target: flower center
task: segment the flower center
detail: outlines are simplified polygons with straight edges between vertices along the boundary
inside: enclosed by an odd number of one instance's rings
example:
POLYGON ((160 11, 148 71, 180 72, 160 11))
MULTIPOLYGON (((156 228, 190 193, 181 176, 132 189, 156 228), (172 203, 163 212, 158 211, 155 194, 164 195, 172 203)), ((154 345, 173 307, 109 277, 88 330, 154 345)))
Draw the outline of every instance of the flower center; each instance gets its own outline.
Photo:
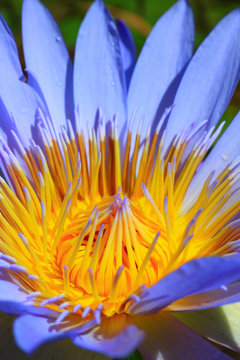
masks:
POLYGON ((63 128, 57 141, 52 128, 42 115, 39 130, 42 140, 42 147, 32 144, 31 149, 25 150, 17 136, 13 133, 19 153, 16 158, 6 144, 2 146, 1 157, 10 188, 2 178, 1 183, 0 245, 2 266, 11 276, 12 280, 26 291, 36 306, 46 306, 59 312, 59 323, 72 312, 84 318, 94 316, 99 321, 100 312, 106 316, 127 311, 130 302, 138 300, 138 294, 145 287, 149 287, 170 272, 192 259, 205 256, 227 254, 234 251, 233 243, 239 236, 238 231, 233 232, 229 224, 238 211, 240 202, 225 206, 231 198, 235 180, 236 164, 230 164, 219 176, 217 181, 211 183, 211 173, 194 199, 193 205, 182 208, 189 185, 201 162, 218 135, 217 131, 212 135, 206 132, 200 135, 203 125, 194 131, 200 139, 190 154, 187 149, 194 134, 190 130, 176 137, 168 151, 163 157, 163 137, 159 137, 159 130, 142 140, 138 133, 133 143, 131 132, 128 132, 125 149, 121 151, 115 123, 111 123, 110 133, 105 133, 105 127, 100 124, 97 130, 91 129, 86 147, 83 134, 78 130, 75 136, 69 123, 69 136, 63 128))
POLYGON ((80 210, 83 206, 79 203, 74 216, 68 219, 69 225, 66 229, 57 246, 56 251, 57 262, 60 269, 67 265, 70 270, 69 277, 69 282, 88 294, 95 294, 95 298, 107 299, 111 302, 122 300, 139 286, 143 283, 149 286, 156 282, 159 278, 160 272, 158 265, 162 259, 158 248, 153 247, 152 243, 156 234, 159 225, 157 221, 150 221, 139 208, 134 208, 134 202, 129 201, 126 196, 122 199, 118 193, 97 203, 93 209, 80 210), (147 256, 147 261, 143 261, 147 256))

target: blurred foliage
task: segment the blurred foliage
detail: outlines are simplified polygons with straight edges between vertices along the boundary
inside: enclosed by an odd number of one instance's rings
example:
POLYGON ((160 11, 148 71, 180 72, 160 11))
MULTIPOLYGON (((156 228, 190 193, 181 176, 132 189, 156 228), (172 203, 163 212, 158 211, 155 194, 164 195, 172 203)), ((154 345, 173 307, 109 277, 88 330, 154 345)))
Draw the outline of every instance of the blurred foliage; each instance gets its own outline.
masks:
MULTIPOLYGON (((142 47, 145 38, 158 18, 176 1, 173 0, 106 0, 105 2, 111 12, 115 18, 122 18, 130 27, 134 34, 138 51, 142 47)), ((74 46, 79 26, 86 12, 92 1, 80 0, 43 0, 42 2, 50 9, 57 21, 62 31, 68 47, 72 50, 74 46)), ((239 6, 239 0, 189 0, 194 12, 196 23, 196 45, 198 46, 203 39, 222 17, 235 8, 239 6)), ((19 46, 21 43, 21 8, 22 0, 0 0, 0 11, 8 23, 14 34, 19 46)))
MULTIPOLYGON (((127 357, 123 359, 126 360, 143 360, 142 356, 138 350, 135 351, 127 357)), ((112 359, 115 360, 122 360, 120 359, 112 359)))
MULTIPOLYGON (((134 34, 138 50, 140 50, 147 35, 156 21, 175 1, 173 0, 106 0, 105 2, 115 18, 122 18, 130 27, 134 34)), ((80 0, 43 0, 43 2, 50 10, 54 15, 63 33, 66 43, 70 48, 74 48, 75 41, 80 23, 92 1, 80 0)), ((189 0, 194 12, 196 23, 196 45, 198 46, 204 38, 219 20, 231 10, 239 6, 239 0, 189 0)), ((15 36, 18 44, 21 45, 21 8, 22 0, 0 0, 0 11, 7 21, 15 36)))

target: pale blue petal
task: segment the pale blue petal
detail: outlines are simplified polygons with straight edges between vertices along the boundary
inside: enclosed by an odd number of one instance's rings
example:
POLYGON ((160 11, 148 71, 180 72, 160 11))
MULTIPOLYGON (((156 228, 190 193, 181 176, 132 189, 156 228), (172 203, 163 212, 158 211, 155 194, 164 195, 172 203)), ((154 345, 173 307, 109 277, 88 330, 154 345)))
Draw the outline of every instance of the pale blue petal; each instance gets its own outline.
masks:
POLYGON ((0 281, 0 311, 4 312, 8 314, 21 314, 26 310, 26 306, 23 304, 25 303, 27 294, 21 289, 16 285, 9 281, 1 280, 0 281))
POLYGON ((112 119, 116 112, 119 117, 118 121, 120 130, 126 122, 126 87, 119 43, 119 35, 115 24, 110 14, 101 0, 96 0, 90 8, 80 28, 77 40, 76 47, 74 65, 74 99, 75 107, 80 109, 80 117, 82 121, 80 125, 83 129, 87 124, 94 126, 97 109, 100 107, 107 120, 112 119))
MULTIPOLYGON (((192 204, 199 194, 201 190, 202 186, 209 175, 214 169, 215 172, 212 180, 216 179, 228 164, 240 155, 240 144, 239 140, 240 128, 240 111, 224 132, 219 140, 205 160, 191 182, 185 197, 183 204, 183 208, 188 207, 188 204, 192 204)), ((239 194, 236 194, 236 200, 239 194)))
MULTIPOLYGON (((23 75, 21 66, 19 60, 17 47, 13 36, 11 31, 8 26, 1 14, 0 16, 0 22, 1 26, 0 37, 1 52, 6 58, 4 59, 8 59, 5 64, 5 70, 6 72, 10 72, 16 76, 19 80, 23 75)), ((1 66, 3 66, 3 58, 1 58, 1 66)))
POLYGON ((66 118, 73 119, 73 95, 72 64, 65 44, 59 29, 54 19, 47 9, 37 0, 24 0, 23 4, 22 17, 23 46, 27 70, 33 75, 36 83, 33 84, 41 97, 46 103, 53 121, 59 128, 66 123, 66 118))
POLYGON ((34 123, 36 109, 39 104, 36 93, 34 91, 27 83, 23 82, 24 78, 19 61, 17 49, 14 39, 11 32, 3 18, 0 16, 0 98, 1 122, 0 121, 1 134, 5 140, 10 138, 10 129, 18 129, 22 138, 27 142, 32 136, 31 127, 34 123))
POLYGON ((100 328, 94 328, 90 331, 84 334, 77 336, 73 341, 74 344, 88 350, 98 352, 107 356, 111 358, 122 358, 127 356, 137 348, 142 341, 144 337, 144 333, 135 326, 136 325, 128 324, 122 331, 111 337, 107 338, 102 335, 100 328))
POLYGON ((132 75, 135 64, 136 58, 136 48, 134 40, 130 31, 126 25, 123 21, 118 19, 116 23, 119 34, 120 40, 120 47, 122 58, 123 65, 123 69, 125 73, 126 80, 126 84, 127 88, 129 87, 129 83, 132 75))
POLYGON ((66 338, 77 336, 75 335, 81 331, 87 331, 90 327, 94 326, 95 322, 94 321, 90 321, 81 327, 73 330, 65 331, 61 324, 57 326, 55 323, 56 319, 49 317, 36 316, 29 314, 17 318, 14 323, 13 329, 15 340, 17 344, 22 350, 28 354, 31 354, 36 351, 36 349, 45 343, 55 341, 66 338))
MULTIPOLYGON (((139 120, 143 116, 142 133, 145 135, 150 125, 155 128, 164 110, 172 104, 180 78, 185 67, 188 63, 192 55, 194 39, 194 24, 192 12, 188 2, 184 0, 179 0, 171 9, 160 18, 147 39, 135 67, 130 84, 128 95, 128 111, 129 119, 136 109, 139 120)), ((132 123, 133 133, 138 130, 139 122, 132 123)))
POLYGON ((186 297, 176 301, 169 306, 169 311, 184 311, 201 310, 209 308, 216 307, 236 302, 240 302, 240 282, 235 282, 237 283, 230 284, 214 290, 186 297))
POLYGON ((21 302, 26 300, 26 296, 27 294, 23 291, 15 284, 9 281, 4 280, 0 280, 0 302, 5 301, 14 301, 21 302))
POLYGON ((174 136, 179 133, 182 129, 187 129, 193 121, 197 124, 205 120, 209 121, 208 126, 210 127, 218 122, 229 102, 231 98, 238 81, 240 72, 240 9, 237 9, 226 16, 215 28, 200 46, 190 63, 183 77, 174 100, 175 106, 170 116, 167 127, 165 142, 166 146, 170 143, 174 136))
MULTIPOLYGON (((43 346, 39 349, 36 352, 30 359, 35 360, 73 360, 77 359, 86 360, 108 360, 105 356, 98 354, 93 354, 92 352, 80 349, 80 348, 73 345, 70 339, 65 339, 52 343, 48 343, 43 346)), ((26 360, 30 358, 28 356, 18 348, 14 340, 13 335, 11 329, 12 329, 13 317, 0 313, 0 338, 1 360, 10 360, 14 359, 21 360, 26 360)))
POLYGON ((54 325, 54 319, 48 319, 44 317, 39 317, 32 315, 24 315, 19 317, 15 320, 13 329, 15 340, 17 344, 20 348, 22 350, 28 354, 32 354, 39 346, 46 342, 55 341, 62 339, 68 336, 66 332, 60 332, 54 325))
POLYGON ((218 349, 171 315, 165 312, 158 313, 160 314, 144 317, 136 317, 135 321, 138 327, 144 330, 146 334, 146 340, 141 344, 139 349, 145 359, 150 360, 174 360, 178 359, 191 360, 211 360, 215 359, 220 360, 228 360, 232 359, 218 349))
POLYGON ((17 315, 18 314, 29 313, 39 315, 51 316, 56 317, 56 312, 52 310, 46 308, 36 307, 31 304, 27 298, 27 293, 25 292, 15 284, 10 281, 0 279, 0 311, 4 312, 8 314, 13 314, 17 315))
POLYGON ((131 304, 128 310, 130 313, 137 314, 150 314, 155 313, 168 306, 175 301, 184 297, 198 293, 210 291, 237 280, 240 278, 240 255, 233 255, 225 257, 219 257, 215 256, 206 258, 195 259, 183 265, 178 269, 167 275, 153 286, 142 292, 139 296, 139 302, 131 304))
POLYGON ((94 321, 89 322, 80 328, 68 331, 64 331, 64 327, 56 326, 54 319, 30 315, 24 315, 15 320, 14 325, 14 336, 17 344, 22 350, 28 354, 32 354, 37 348, 45 343, 59 340, 68 337, 70 337, 75 345, 87 350, 94 351, 104 354, 111 357, 122 357, 127 355, 135 349, 143 339, 144 333, 135 326, 136 325, 129 324, 116 334, 107 338, 102 331, 101 326, 94 326, 94 321))

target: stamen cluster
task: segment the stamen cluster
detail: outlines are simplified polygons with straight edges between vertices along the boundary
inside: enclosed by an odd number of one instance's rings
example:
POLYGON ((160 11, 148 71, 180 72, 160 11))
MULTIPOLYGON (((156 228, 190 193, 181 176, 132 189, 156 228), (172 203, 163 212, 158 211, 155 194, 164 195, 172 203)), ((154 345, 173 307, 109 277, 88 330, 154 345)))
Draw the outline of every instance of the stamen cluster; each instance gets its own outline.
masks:
POLYGON ((224 255, 235 251, 236 241, 239 237, 239 227, 233 228, 231 221, 238 212, 239 201, 230 206, 225 206, 231 198, 237 181, 238 160, 231 164, 213 181, 214 173, 210 174, 193 203, 183 208, 185 196, 194 175, 209 149, 219 134, 221 127, 213 133, 204 131, 205 122, 193 131, 193 127, 175 137, 168 151, 164 150, 164 134, 161 130, 163 119, 153 135, 141 139, 139 131, 133 140, 131 130, 127 135, 125 150, 121 151, 115 120, 110 123, 110 132, 100 120, 97 129, 90 129, 86 146, 84 134, 78 128, 75 135, 70 122, 68 132, 64 128, 57 138, 49 122, 40 111, 38 128, 42 141, 42 148, 32 142, 30 149, 26 150, 15 133, 13 134, 18 152, 16 156, 2 140, 1 158, 9 185, 1 178, 0 193, 1 205, 0 228, 1 267, 7 270, 12 280, 28 293, 28 298, 35 306, 46 307, 57 311, 59 315, 56 322, 60 323, 66 318, 70 319, 73 327, 79 325, 79 315, 82 320, 94 318, 99 324, 102 316, 131 312, 131 304, 138 301, 138 296, 145 287, 149 287, 169 273, 191 259, 212 255, 224 255), (189 153, 189 148, 197 136, 199 140, 189 153))

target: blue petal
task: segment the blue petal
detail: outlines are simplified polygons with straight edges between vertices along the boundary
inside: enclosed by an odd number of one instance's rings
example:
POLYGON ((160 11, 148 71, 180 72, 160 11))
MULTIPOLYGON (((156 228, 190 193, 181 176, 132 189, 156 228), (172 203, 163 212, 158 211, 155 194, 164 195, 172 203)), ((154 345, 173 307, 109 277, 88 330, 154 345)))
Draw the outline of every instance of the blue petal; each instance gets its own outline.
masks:
POLYGON ((175 106, 169 118, 165 140, 166 146, 170 143, 174 136, 183 129, 187 129, 192 122, 199 123, 206 119, 209 120, 209 127, 217 123, 227 106, 231 98, 238 81, 240 72, 240 9, 237 9, 226 16, 215 28, 200 46, 189 65, 183 77, 174 100, 175 106))
POLYGON ((82 121, 81 127, 84 128, 87 124, 94 125, 97 110, 100 106, 107 120, 111 119, 117 113, 119 116, 119 124, 121 129, 126 121, 126 88, 119 43, 119 35, 115 24, 110 14, 101 0, 96 0, 90 8, 80 28, 77 40, 76 46, 74 66, 74 99, 75 107, 80 109, 80 113, 82 121))
POLYGON ((67 332, 59 331, 54 325, 54 319, 48 319, 44 317, 40 317, 32 315, 23 315, 15 320, 13 329, 15 340, 20 349, 28 354, 32 354, 38 347, 44 343, 48 342, 55 341, 68 337, 69 334, 67 332))
MULTIPOLYGON (((23 75, 21 66, 19 60, 17 47, 13 36, 11 31, 8 26, 1 14, 0 16, 0 22, 1 26, 0 37, 0 42, 2 53, 2 57, 4 54, 8 60, 5 64, 5 68, 6 72, 10 71, 13 75, 14 74, 19 80, 23 75)), ((1 56, 1 66, 3 66, 3 60, 4 60, 1 56)))
POLYGON ((155 313, 169 305, 175 301, 184 297, 198 293, 210 291, 237 280, 240 278, 240 255, 231 255, 233 256, 221 257, 217 257, 217 256, 193 260, 183 265, 175 271, 167 275, 162 279, 150 288, 149 288, 140 295, 140 302, 131 304, 128 310, 130 313, 137 314, 150 314, 155 313))
MULTIPOLYGON (((189 187, 184 200, 183 207, 187 207, 196 199, 200 192, 203 184, 211 172, 215 170, 213 180, 217 178, 218 176, 230 162, 240 155, 239 137, 238 135, 240 132, 240 111, 225 131, 203 163, 193 179, 189 187)), ((237 200, 238 193, 234 198, 237 200)), ((231 200, 234 201, 234 199, 231 200)))
MULTIPOLYGON (((64 331, 64 328, 56 327, 55 324, 54 319, 49 319, 40 316, 24 315, 15 320, 14 325, 14 336, 17 344, 22 350, 28 354, 32 354, 37 348, 45 343, 59 340, 68 337, 72 339, 74 344, 80 347, 91 351, 95 351, 113 357, 124 356, 128 354, 138 346, 143 339, 143 332, 134 325, 128 324, 119 332, 110 337, 106 337, 105 332, 111 332, 111 325, 108 329, 102 325, 98 326, 94 326, 96 322, 92 321, 87 323, 80 328, 68 331, 64 331)), ((111 319, 107 319, 106 321, 111 321, 111 319)))
POLYGON ((145 317, 139 316, 134 321, 138 327, 144 330, 146 334, 146 339, 139 348, 141 353, 145 359, 152 360, 160 359, 165 360, 181 359, 188 360, 211 360, 215 359, 222 360, 232 360, 218 349, 171 315, 165 312, 158 313, 160 314, 145 317))
POLYGON ((73 119, 73 95, 72 64, 65 44, 59 29, 54 19, 47 9, 37 0, 24 0, 22 14, 23 46, 27 70, 33 75, 35 82, 31 85, 35 87, 41 97, 46 103, 53 121, 55 124, 62 125, 66 124, 66 118, 73 119))
POLYGON ((129 84, 135 64, 136 56, 136 48, 134 40, 130 31, 124 22, 118 19, 116 24, 119 33, 120 41, 120 49, 122 57, 123 64, 123 68, 125 73, 126 81, 126 85, 128 89, 129 85, 129 84))
MULTIPOLYGON (((134 351, 143 340, 144 334, 139 328, 132 324, 127 324, 123 329, 112 336, 105 336, 104 331, 99 327, 94 328, 90 331, 84 334, 78 335, 73 341, 74 344, 88 350, 93 351, 103 354, 111 358, 120 358, 128 356, 132 351, 134 351)), ((111 324, 111 319, 106 319, 109 323, 107 327, 109 327, 108 331, 115 328, 111 324)))
POLYGON ((23 303, 25 302, 27 298, 27 294, 23 291, 16 285, 9 281, 1 280, 0 281, 0 311, 4 312, 8 314, 16 314, 14 315, 21 314, 27 311, 27 306, 23 303))
POLYGON ((13 329, 15 340, 17 344, 22 350, 28 354, 32 354, 37 348, 45 343, 56 341, 61 339, 74 337, 81 331, 86 331, 90 328, 95 325, 95 321, 90 321, 84 325, 78 328, 73 330, 65 331, 60 325, 56 327, 55 321, 56 319, 49 317, 36 316, 29 314, 19 317, 15 320, 13 329))
POLYGON ((0 279, 0 311, 4 312, 8 314, 13 314, 17 315, 18 314, 29 313, 39 315, 57 317, 56 312, 45 308, 36 307, 30 304, 27 298, 27 294, 15 284, 9 281, 0 279))
POLYGON ((209 308, 216 307, 237 302, 240 302, 240 282, 236 282, 227 286, 222 286, 221 288, 214 290, 186 297, 179 300, 171 304, 168 308, 172 311, 186 311, 201 310, 209 308))
MULTIPOLYGON (((180 0, 166 13, 159 20, 148 37, 140 55, 134 70, 130 84, 128 96, 128 113, 129 119, 136 109, 139 117, 145 117, 141 128, 144 135, 151 125, 155 128, 165 108, 172 105, 176 90, 185 67, 188 63, 192 55, 194 39, 194 25, 192 12, 186 0, 180 0)), ((132 125, 134 134, 137 130, 139 125, 137 122, 132 125)))
POLYGON ((22 302, 26 300, 26 296, 27 294, 23 291, 15 284, 9 281, 4 280, 0 280, 0 302, 7 301, 11 301, 22 302))
POLYGON ((11 32, 3 18, 0 15, 0 97, 1 120, 0 124, 1 130, 1 134, 4 138, 9 140, 11 129, 18 129, 23 139, 27 141, 32 137, 31 126, 34 124, 36 108, 40 104, 37 98, 37 95, 31 87, 21 80, 24 78, 21 68, 18 56, 17 49, 14 39, 11 32), (14 122, 16 122, 16 127, 14 123, 14 122))

